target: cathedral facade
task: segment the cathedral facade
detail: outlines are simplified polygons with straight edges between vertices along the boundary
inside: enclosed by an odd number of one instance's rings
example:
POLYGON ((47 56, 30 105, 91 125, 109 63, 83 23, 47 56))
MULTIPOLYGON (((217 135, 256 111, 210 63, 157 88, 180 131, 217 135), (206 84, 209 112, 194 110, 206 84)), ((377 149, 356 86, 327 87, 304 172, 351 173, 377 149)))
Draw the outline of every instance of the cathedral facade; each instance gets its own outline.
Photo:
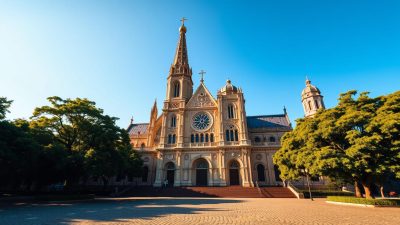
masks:
POLYGON ((186 37, 187 29, 183 23, 179 31, 179 38, 174 59, 167 77, 166 97, 160 113, 155 102, 151 110, 149 123, 131 123, 128 128, 131 142, 135 150, 139 152, 144 162, 143 175, 138 184, 159 187, 164 185, 173 186, 219 186, 240 185, 246 187, 258 185, 263 186, 280 184, 278 172, 272 161, 273 154, 280 148, 280 139, 287 132, 293 130, 285 108, 283 114, 252 116, 246 116, 244 93, 228 79, 216 94, 216 99, 208 90, 202 78, 199 85, 194 91, 192 76, 192 70, 189 65, 186 37))

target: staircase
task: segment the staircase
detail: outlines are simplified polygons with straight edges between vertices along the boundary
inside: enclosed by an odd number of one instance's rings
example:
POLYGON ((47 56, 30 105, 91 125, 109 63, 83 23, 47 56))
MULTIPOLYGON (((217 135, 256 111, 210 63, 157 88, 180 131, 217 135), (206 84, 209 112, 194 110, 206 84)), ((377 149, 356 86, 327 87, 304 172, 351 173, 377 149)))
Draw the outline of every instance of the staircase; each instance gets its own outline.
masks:
POLYGON ((255 187, 229 186, 225 187, 173 187, 165 188, 143 187, 136 187, 132 188, 121 195, 122 196, 147 197, 206 197, 229 198, 296 198, 293 194, 289 189, 282 187, 262 187, 259 189, 255 187))
POLYGON ((260 189, 262 194, 267 198, 296 198, 296 197, 288 188, 280 187, 261 187, 260 189))
POLYGON ((261 198, 265 197, 261 194, 260 194, 257 188, 250 187, 234 186, 229 186, 225 187, 187 187, 186 189, 192 190, 192 191, 212 196, 223 198, 261 198))

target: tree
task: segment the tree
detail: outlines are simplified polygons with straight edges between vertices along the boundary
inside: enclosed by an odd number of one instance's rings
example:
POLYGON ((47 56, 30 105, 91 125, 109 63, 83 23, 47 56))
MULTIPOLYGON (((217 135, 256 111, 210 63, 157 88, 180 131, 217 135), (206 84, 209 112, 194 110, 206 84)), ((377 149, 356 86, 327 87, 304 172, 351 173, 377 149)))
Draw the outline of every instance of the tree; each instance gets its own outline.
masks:
POLYGON ((327 110, 322 110, 312 118, 301 119, 297 121, 297 127, 291 132, 286 134, 282 139, 282 148, 274 155, 274 161, 282 172, 282 179, 296 179, 301 175, 299 170, 306 167, 312 176, 318 174, 336 179, 340 179, 354 182, 357 196, 361 196, 357 184, 362 184, 367 198, 371 198, 371 185, 379 181, 389 173, 398 173, 400 161, 399 135, 399 93, 397 92, 392 95, 374 98, 369 98, 367 93, 362 93, 355 100, 356 91, 350 91, 340 95, 338 106, 327 110))
POLYGON ((6 119, 5 118, 5 116, 7 112, 9 112, 8 108, 11 106, 12 100, 6 100, 8 99, 4 97, 0 97, 0 120, 6 119))
POLYGON ((124 163, 124 160, 131 162, 136 166, 132 169, 140 170, 141 165, 136 163, 138 156, 133 151, 128 138, 126 131, 116 126, 115 122, 117 118, 104 115, 103 110, 96 107, 95 103, 86 99, 77 98, 75 99, 65 99, 56 96, 48 98, 51 106, 44 106, 36 108, 33 115, 31 125, 34 127, 53 134, 56 141, 64 147, 68 153, 69 161, 67 165, 68 171, 66 178, 69 183, 77 182, 80 178, 101 178, 106 186, 109 178, 116 175, 121 171, 125 171, 128 164, 124 163), (128 151, 134 158, 128 158, 124 151, 128 151))

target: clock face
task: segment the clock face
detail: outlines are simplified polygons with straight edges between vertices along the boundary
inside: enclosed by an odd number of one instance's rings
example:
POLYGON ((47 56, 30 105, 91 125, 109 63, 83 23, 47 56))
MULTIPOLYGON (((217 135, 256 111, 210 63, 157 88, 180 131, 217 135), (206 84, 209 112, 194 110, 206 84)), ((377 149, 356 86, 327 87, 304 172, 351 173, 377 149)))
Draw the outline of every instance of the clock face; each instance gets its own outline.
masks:
POLYGON ((213 121, 211 116, 209 113, 203 112, 199 112, 194 115, 192 119, 192 128, 196 130, 197 131, 203 131, 208 130, 211 126, 213 121))

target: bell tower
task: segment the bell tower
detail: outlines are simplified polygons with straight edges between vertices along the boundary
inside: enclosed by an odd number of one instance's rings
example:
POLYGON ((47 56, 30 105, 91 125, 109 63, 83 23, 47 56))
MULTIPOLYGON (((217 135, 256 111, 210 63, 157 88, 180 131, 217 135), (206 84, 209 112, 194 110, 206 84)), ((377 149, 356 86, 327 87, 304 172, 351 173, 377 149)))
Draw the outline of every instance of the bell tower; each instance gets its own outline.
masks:
POLYGON ((189 65, 188 61, 188 57, 186 41, 186 33, 187 29, 184 24, 186 18, 181 18, 182 24, 179 29, 179 33, 180 33, 175 55, 173 62, 170 68, 169 74, 167 80, 167 93, 165 103, 170 103, 165 105, 169 107, 173 106, 178 107, 178 106, 182 107, 191 98, 193 91, 192 70, 189 65))
POLYGON ((306 87, 303 89, 302 94, 302 102, 305 114, 305 117, 311 117, 315 114, 316 114, 319 109, 325 109, 325 106, 323 100, 323 96, 322 96, 320 91, 318 88, 311 84, 311 82, 307 77, 306 80, 306 87))

